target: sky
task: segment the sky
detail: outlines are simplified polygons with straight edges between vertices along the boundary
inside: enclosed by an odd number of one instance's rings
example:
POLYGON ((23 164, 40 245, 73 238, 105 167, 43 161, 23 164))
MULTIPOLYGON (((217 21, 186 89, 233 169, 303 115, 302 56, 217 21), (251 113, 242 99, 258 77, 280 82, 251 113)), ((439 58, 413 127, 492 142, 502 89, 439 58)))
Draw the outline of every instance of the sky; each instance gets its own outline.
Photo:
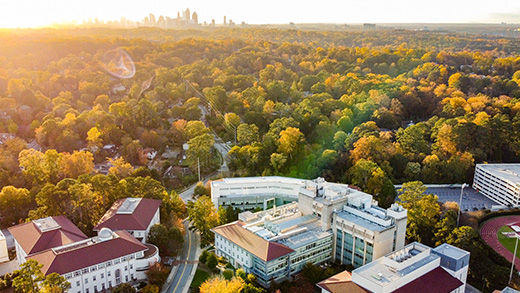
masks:
POLYGON ((250 24, 286 24, 290 22, 299 23, 432 23, 520 23, 520 1, 510 0, 439 0, 433 1, 411 0, 339 0, 317 1, 302 0, 298 1, 264 0, 259 1, 241 0, 145 0, 91 0, 87 1, 69 0, 0 0, 0 28, 33 27, 47 26, 53 23, 66 23, 75 22, 80 23, 84 20, 97 18, 104 21, 121 19, 121 17, 137 21, 141 20, 150 13, 175 18, 178 12, 189 8, 191 12, 196 11, 199 17, 199 22, 215 20, 217 24, 222 22, 224 16, 238 24, 243 21, 250 24))

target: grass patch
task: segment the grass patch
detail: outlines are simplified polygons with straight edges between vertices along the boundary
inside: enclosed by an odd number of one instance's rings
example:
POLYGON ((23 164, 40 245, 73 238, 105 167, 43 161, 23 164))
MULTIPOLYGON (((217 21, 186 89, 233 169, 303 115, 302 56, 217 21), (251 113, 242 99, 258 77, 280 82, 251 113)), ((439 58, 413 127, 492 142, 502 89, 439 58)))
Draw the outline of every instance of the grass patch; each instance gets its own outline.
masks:
POLYGON ((197 269, 193 279, 190 286, 192 288, 199 288, 202 283, 210 277, 210 275, 208 272, 201 270, 197 269))
MULTIPOLYGON (((503 226, 498 230, 497 235, 497 237, 500 243, 508 250, 512 253, 514 253, 514 251, 516 243, 516 239, 514 238, 509 238, 501 233, 504 232, 513 232, 513 230, 508 226, 503 226)), ((518 244, 516 255, 520 257, 520 243, 518 244)))

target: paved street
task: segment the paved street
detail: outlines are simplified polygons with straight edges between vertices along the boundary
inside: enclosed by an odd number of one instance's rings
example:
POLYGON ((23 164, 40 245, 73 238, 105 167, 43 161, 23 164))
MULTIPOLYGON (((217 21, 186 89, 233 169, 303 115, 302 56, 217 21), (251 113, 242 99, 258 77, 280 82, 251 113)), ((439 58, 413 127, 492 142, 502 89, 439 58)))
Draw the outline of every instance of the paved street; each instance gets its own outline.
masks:
MULTIPOLYGON (((186 232, 185 241, 182 253, 173 264, 171 273, 161 291, 161 292, 174 293, 187 293, 198 265, 198 256, 200 255, 199 240, 199 235, 196 233, 188 230, 189 225, 189 221, 186 219, 184 223, 186 232)), ((222 156, 223 160, 219 172, 224 172, 228 170, 225 158, 230 148, 229 146, 216 137, 215 140, 216 142, 214 146, 222 156)), ((194 184, 178 194, 185 203, 192 200, 192 195, 197 184, 194 184)), ((202 180, 205 184, 208 180, 207 178, 202 180)))
POLYGON ((189 222, 185 220, 185 227, 188 232, 186 236, 182 254, 175 262, 170 275, 167 281, 167 287, 163 288, 162 292, 177 293, 187 292, 192 280, 198 264, 199 246, 198 234, 188 230, 189 222))

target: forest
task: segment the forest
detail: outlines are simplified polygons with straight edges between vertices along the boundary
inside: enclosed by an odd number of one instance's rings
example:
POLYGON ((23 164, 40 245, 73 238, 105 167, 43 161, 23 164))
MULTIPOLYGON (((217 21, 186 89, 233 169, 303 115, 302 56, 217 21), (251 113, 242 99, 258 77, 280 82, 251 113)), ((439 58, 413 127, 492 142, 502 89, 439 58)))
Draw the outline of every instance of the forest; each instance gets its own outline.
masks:
MULTIPOLYGON (((218 154, 212 147, 214 143, 213 131, 232 146, 227 158, 231 176, 279 175, 311 179, 322 176, 328 181, 352 184, 373 195, 384 208, 393 203, 397 195, 394 185, 414 181, 429 183, 471 183, 475 164, 487 162, 520 162, 520 39, 488 35, 400 30, 354 31, 301 31, 292 29, 228 28, 206 30, 118 29, 78 29, 0 30, 0 229, 28 219, 65 214, 87 234, 114 200, 131 195, 163 199, 162 218, 172 226, 185 214, 185 208, 174 191, 196 181, 197 163, 204 175, 212 174, 219 166, 218 154)), ((442 221, 440 207, 433 223, 423 223, 408 239, 436 239, 416 232, 442 221)))

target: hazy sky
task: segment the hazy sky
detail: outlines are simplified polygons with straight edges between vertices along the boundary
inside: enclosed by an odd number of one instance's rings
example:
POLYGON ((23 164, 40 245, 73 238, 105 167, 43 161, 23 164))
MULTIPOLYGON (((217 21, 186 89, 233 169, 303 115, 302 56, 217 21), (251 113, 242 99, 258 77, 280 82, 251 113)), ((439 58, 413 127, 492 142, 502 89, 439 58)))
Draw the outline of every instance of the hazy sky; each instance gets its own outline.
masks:
POLYGON ((279 23, 361 23, 365 22, 386 23, 459 23, 470 22, 493 23, 520 23, 520 1, 512 0, 441 0, 431 1, 409 0, 340 0, 318 1, 302 0, 298 1, 266 0, 257 1, 243 0, 144 0, 90 0, 86 1, 70 0, 0 0, 0 27, 26 27, 43 26, 55 22, 80 22, 85 19, 118 20, 122 17, 133 20, 140 20, 150 13, 172 17, 176 17, 178 11, 188 9, 197 12, 200 22, 214 20, 218 23, 222 23, 224 14, 236 23, 246 22, 252 24, 279 23))

